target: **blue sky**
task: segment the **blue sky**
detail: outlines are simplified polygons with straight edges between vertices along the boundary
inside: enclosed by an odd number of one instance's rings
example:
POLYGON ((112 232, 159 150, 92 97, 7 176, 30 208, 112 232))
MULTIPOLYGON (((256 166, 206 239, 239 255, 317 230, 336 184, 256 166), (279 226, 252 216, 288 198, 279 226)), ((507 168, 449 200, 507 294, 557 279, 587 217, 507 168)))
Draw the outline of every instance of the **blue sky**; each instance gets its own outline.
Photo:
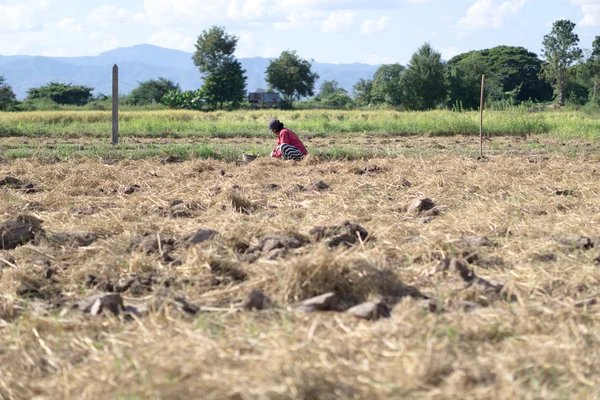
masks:
POLYGON ((287 48, 297 50, 301 56, 321 62, 346 63, 357 62, 375 64, 397 62, 405 64, 416 49, 425 42, 429 42, 447 58, 462 52, 505 44, 525 47, 539 54, 543 36, 549 32, 553 21, 566 18, 576 22, 582 48, 589 48, 595 35, 600 35, 600 0, 126 0, 0 0, 0 55, 23 55, 71 56, 94 55, 113 48, 145 43, 189 51, 201 31, 217 23, 240 38, 237 53, 238 57, 274 57, 287 48))

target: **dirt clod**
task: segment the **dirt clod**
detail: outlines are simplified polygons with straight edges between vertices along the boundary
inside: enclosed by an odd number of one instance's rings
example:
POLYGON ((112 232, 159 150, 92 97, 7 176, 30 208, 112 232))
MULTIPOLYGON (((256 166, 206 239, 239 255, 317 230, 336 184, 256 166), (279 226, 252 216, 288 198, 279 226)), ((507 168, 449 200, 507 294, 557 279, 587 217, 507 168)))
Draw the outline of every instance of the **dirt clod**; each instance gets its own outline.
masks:
POLYGON ((133 250, 141 251, 146 254, 153 254, 158 253, 162 254, 167 253, 172 250, 176 242, 174 238, 161 237, 155 234, 151 235, 139 237, 135 239, 131 247, 133 250))
POLYGON ((210 240, 219 233, 213 230, 204 228, 200 228, 199 230, 192 234, 185 236, 182 240, 186 245, 190 246, 198 244, 210 240))
POLYGON ((557 238, 553 237, 552 239, 563 245, 568 246, 574 249, 582 249, 586 250, 593 249, 595 246, 596 239, 592 238, 585 237, 571 238, 557 238))
POLYGON ((76 304, 76 307, 84 313, 88 313, 94 316, 97 316, 101 314, 105 311, 109 311, 115 315, 118 315, 123 309, 123 301, 119 293, 108 293, 104 294, 99 294, 91 296, 83 300, 76 304))
POLYGON ((557 261, 557 257, 556 254, 550 253, 547 253, 543 254, 539 254, 534 256, 533 259, 536 261, 538 261, 546 263, 552 263, 557 261))
POLYGON ((405 207, 407 213, 414 215, 419 215, 431 210, 435 210, 435 203, 431 199, 427 198, 420 199, 415 199, 408 203, 405 207))
POLYGON ((274 259, 280 256, 287 254, 287 251, 300 248, 309 243, 309 240, 301 235, 297 234, 287 236, 267 235, 261 238, 257 246, 250 248, 246 251, 247 254, 264 256, 270 259, 274 259))
POLYGON ((245 272, 240 269, 239 266, 232 262, 221 259, 214 258, 208 261, 209 266, 212 274, 213 274, 213 285, 216 286, 223 284, 228 284, 232 282, 242 282, 246 280, 248 276, 245 272))
POLYGON ((32 242, 36 237, 45 233, 41 225, 43 221, 33 216, 27 215, 19 215, 16 219, 7 221, 0 225, 0 248, 6 250, 13 249, 19 246, 32 242))
POLYGON ((389 318, 391 315, 390 311, 386 304, 380 301, 375 302, 366 302, 350 308, 347 312, 361 319, 370 320, 377 320, 383 318, 389 318))
POLYGON ((381 173, 385 172, 385 169, 379 166, 375 165, 369 165, 361 169, 357 169, 356 168, 355 173, 359 175, 372 175, 381 173))
POLYGON ((21 182, 19 179, 12 177, 8 176, 0 180, 0 186, 12 188, 17 189, 21 188, 21 182))
POLYGON ((178 206, 179 205, 184 204, 184 201, 182 200, 176 199, 178 200, 175 200, 171 201, 169 206, 172 207, 178 206))
POLYGON ((176 163, 182 163, 183 161, 183 160, 180 156, 174 155, 169 155, 161 160, 162 165, 163 164, 176 163))
POLYGON ((140 186, 136 184, 128 184, 130 185, 126 185, 122 190, 123 194, 128 195, 130 195, 137 192, 141 192, 142 190, 140 186))
POLYGON ((32 183, 27 183, 29 184, 24 185, 21 190, 25 193, 30 194, 32 194, 40 192, 40 190, 36 188, 35 187, 32 183))
POLYGON ((201 309, 197 306, 188 302, 184 297, 181 296, 179 297, 174 298, 175 302, 179 305, 184 312, 191 314, 197 314, 200 310, 201 309))
POLYGON ((299 312, 304 312, 308 313, 318 311, 338 311, 338 297, 335 293, 331 292, 322 295, 305 300, 301 302, 294 306, 294 309, 299 312))
POLYGON ((91 232, 67 232, 61 233, 47 235, 46 238, 50 244, 73 248, 84 247, 90 246, 93 243, 98 239, 98 234, 91 232))
POLYGON ((319 180, 310 185, 308 189, 311 190, 326 190, 330 188, 330 186, 324 182, 319 180))
POLYGON ((343 225, 339 226, 321 227, 314 227, 308 234, 316 241, 326 241, 329 247, 337 247, 341 245, 344 245, 349 247, 358 243, 366 241, 369 235, 367 230, 359 225, 346 221, 343 225))
POLYGON ((44 278, 47 279, 51 279, 56 273, 56 269, 47 267, 49 268, 47 268, 45 269, 44 274, 44 278))
POLYGON ((487 237, 483 236, 463 236, 462 238, 462 242, 466 245, 472 247, 491 247, 496 246, 496 243, 490 241, 487 237))
POLYGON ((243 309, 250 310, 263 310, 272 307, 273 302, 266 296, 261 292, 255 289, 253 289, 246 299, 241 303, 239 307, 243 309))
POLYGON ((574 191, 570 189, 557 189, 554 191, 554 195, 559 196, 572 196, 574 195, 574 191))
POLYGON ((492 282, 479 277, 475 275, 474 271, 461 261, 453 258, 448 258, 441 261, 435 268, 435 272, 449 271, 451 273, 462 279, 465 283, 466 287, 477 286, 484 290, 484 292, 492 294, 498 294, 504 289, 504 284, 496 282, 492 282))

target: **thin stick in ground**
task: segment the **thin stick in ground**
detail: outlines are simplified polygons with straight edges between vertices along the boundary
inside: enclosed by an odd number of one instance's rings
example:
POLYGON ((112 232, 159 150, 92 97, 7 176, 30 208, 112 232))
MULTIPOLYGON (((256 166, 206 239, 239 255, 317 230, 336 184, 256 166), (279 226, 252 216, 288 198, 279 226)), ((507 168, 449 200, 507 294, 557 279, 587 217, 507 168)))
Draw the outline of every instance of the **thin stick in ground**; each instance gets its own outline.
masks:
POLYGON ((485 96, 485 75, 482 75, 481 93, 480 106, 480 158, 484 158, 483 151, 483 115, 485 96))

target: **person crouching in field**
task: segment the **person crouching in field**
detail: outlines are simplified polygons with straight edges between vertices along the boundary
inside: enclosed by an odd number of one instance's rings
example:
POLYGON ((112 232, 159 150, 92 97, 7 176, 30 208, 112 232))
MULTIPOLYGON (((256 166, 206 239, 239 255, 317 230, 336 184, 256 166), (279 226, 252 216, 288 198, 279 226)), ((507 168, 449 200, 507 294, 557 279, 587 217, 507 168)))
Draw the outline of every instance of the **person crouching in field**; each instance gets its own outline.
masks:
POLYGON ((268 127, 272 133, 278 136, 278 140, 277 145, 271 154, 271 157, 278 158, 285 160, 296 160, 294 161, 302 160, 308 153, 302 142, 294 132, 284 127, 284 124, 277 120, 271 120, 268 127))

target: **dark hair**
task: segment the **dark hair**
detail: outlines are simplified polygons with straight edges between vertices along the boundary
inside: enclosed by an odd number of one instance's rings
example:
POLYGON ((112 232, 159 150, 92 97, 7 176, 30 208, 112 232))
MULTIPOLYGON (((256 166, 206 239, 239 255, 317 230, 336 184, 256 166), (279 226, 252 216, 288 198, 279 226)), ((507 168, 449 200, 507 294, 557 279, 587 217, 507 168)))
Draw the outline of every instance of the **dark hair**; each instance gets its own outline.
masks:
POLYGON ((269 122, 268 128, 271 130, 275 129, 278 130, 278 131, 283 129, 285 125, 278 120, 273 120, 269 122))

